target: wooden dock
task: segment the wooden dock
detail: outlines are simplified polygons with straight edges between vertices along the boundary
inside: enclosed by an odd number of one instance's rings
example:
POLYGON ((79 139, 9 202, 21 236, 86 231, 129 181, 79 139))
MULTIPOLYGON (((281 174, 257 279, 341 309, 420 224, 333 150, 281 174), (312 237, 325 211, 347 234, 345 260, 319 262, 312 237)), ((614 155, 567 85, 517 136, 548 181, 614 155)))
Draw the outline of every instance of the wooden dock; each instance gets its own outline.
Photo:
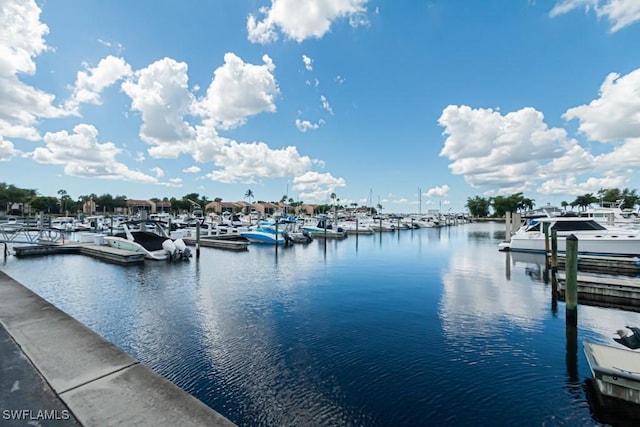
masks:
MULTIPOLYGON (((607 256, 585 255, 578 254, 578 269, 582 271, 598 272, 610 274, 615 273, 626 274, 630 274, 634 275, 640 273, 640 258, 636 257, 621 257, 607 256)), ((564 254, 558 254, 558 267, 562 269, 564 268, 566 260, 564 254)))
MULTIPOLYGON (((213 248, 236 251, 244 251, 248 250, 249 241, 244 240, 240 240, 235 236, 224 237, 222 236, 206 236, 200 238, 200 247, 204 247, 213 248)), ((190 238, 182 238, 186 245, 191 246, 196 246, 196 239, 190 238)))
MULTIPOLYGON (((640 311, 640 279, 633 277, 612 276, 592 274, 578 274, 577 279, 577 289, 579 302, 592 302, 601 305, 614 306, 629 309, 635 311, 640 311)), ((556 276, 558 280, 558 292, 560 297, 564 298, 566 278, 564 272, 557 272, 556 276)))
POLYGON ((130 265, 143 263, 146 256, 142 253, 119 249, 104 245, 99 245, 92 243, 84 243, 74 242, 69 244, 47 245, 14 246, 13 249, 17 257, 39 256, 57 254, 81 254, 93 257, 104 261, 121 265, 130 265))

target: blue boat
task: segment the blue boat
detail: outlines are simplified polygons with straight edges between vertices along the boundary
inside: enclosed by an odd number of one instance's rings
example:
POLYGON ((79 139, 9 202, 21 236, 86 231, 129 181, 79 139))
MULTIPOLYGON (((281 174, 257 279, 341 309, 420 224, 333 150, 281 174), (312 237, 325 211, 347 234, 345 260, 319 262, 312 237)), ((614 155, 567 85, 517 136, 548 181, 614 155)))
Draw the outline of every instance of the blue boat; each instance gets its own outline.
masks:
POLYGON ((281 231, 276 232, 275 229, 269 226, 262 226, 248 231, 243 231, 239 234, 249 241, 255 243, 280 244, 285 244, 285 239, 281 231))

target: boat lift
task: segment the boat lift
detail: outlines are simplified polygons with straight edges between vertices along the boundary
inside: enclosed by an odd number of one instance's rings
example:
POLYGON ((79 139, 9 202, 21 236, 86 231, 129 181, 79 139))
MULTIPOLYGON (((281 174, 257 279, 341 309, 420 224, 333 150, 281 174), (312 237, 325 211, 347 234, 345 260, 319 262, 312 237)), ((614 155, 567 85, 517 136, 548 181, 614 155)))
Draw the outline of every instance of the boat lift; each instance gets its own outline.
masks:
POLYGON ((64 243, 64 235, 62 231, 52 228, 41 228, 25 226, 7 225, 0 225, 0 243, 19 243, 41 245, 55 245, 64 243))

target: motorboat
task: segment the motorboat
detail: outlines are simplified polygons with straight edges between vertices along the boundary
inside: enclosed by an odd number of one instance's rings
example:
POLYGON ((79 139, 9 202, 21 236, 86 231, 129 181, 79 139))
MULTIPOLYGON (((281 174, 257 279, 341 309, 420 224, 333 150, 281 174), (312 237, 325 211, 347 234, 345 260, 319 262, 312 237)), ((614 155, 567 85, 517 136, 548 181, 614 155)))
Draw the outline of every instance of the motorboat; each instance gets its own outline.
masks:
POLYGON ((163 224, 159 221, 129 221, 122 224, 123 232, 110 236, 104 236, 104 241, 108 246, 120 249, 144 253, 146 259, 155 260, 173 260, 188 259, 192 253, 181 238, 175 239, 170 238, 163 224))
POLYGON ((624 349, 611 346, 587 342, 583 342, 584 351, 598 391, 603 395, 628 401, 636 404, 640 404, 640 353, 628 349, 624 349))
POLYGON ((607 227, 595 219, 590 218, 557 216, 551 217, 531 218, 512 235, 509 241, 501 243, 499 247, 503 250, 544 253, 546 249, 543 223, 549 223, 549 237, 555 229, 557 237, 557 253, 566 253, 566 238, 571 235, 575 236, 578 240, 578 254, 584 254, 606 256, 622 256, 631 257, 640 256, 640 230, 607 227))
POLYGON ((246 239, 251 242, 256 243, 279 244, 285 244, 285 238, 282 231, 278 231, 276 234, 276 230, 270 226, 263 225, 255 228, 242 231, 239 234, 246 239))
POLYGON ((311 225, 304 225, 300 228, 307 233, 312 236, 324 237, 331 238, 346 238, 347 234, 346 230, 339 226, 335 228, 332 223, 328 217, 321 217, 318 221, 315 226, 311 225))

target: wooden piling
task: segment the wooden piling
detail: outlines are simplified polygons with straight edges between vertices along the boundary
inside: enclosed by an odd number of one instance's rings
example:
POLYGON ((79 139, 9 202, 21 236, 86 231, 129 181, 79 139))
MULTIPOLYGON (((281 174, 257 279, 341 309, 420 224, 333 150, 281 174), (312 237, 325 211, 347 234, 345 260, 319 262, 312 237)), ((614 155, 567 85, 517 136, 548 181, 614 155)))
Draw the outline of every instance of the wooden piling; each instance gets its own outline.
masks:
POLYGON ((196 225, 196 258, 199 258, 200 254, 200 231, 200 224, 199 221, 196 225))
POLYGON ((552 228, 551 233, 551 268, 552 272, 557 272, 558 261, 557 252, 558 247, 557 244, 557 230, 552 228))
POLYGON ((566 275, 565 284, 566 324, 576 326, 577 324, 577 301, 578 297, 577 292, 577 264, 578 240, 575 235, 572 234, 566 238, 566 258, 565 273, 566 275))
POLYGON ((550 265, 549 258, 549 252, 550 248, 549 241, 549 228, 550 224, 548 222, 544 222, 543 225, 544 242, 545 254, 545 264, 547 267, 550 265))
POLYGON ((511 212, 506 212, 505 215, 505 241, 509 242, 512 234, 511 217, 511 212))

